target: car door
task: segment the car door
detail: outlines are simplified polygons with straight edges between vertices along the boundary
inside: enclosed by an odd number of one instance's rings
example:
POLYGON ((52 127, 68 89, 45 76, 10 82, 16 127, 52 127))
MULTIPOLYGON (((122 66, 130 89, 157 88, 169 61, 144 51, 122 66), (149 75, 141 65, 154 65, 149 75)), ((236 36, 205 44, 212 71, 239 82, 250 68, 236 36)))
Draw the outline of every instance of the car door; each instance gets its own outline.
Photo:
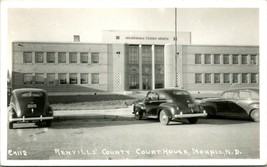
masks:
POLYGON ((236 103, 239 109, 240 110, 236 110, 238 117, 248 117, 249 112, 248 114, 247 111, 248 110, 250 109, 248 109, 249 107, 248 103, 249 104, 250 104, 252 100, 251 99, 251 92, 246 90, 243 90, 239 91, 239 92, 237 100, 236 98, 236 103))
POLYGON ((157 113, 157 109, 160 103, 159 100, 159 96, 157 92, 149 92, 147 95, 147 97, 145 101, 146 108, 146 112, 148 116, 154 116, 158 115, 155 113, 157 113))

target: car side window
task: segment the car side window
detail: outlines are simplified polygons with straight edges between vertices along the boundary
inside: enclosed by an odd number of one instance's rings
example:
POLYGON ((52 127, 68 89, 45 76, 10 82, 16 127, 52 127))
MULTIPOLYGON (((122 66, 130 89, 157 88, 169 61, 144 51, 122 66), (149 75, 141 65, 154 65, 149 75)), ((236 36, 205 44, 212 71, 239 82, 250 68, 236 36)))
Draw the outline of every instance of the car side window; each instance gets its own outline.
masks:
POLYGON ((250 99, 250 92, 248 91, 240 91, 239 94, 239 98, 242 99, 250 99))
POLYGON ((159 93, 159 100, 167 100, 165 95, 161 93, 159 93))
POLYGON ((235 92, 227 92, 223 94, 222 98, 227 99, 233 99, 235 94, 235 92))
POLYGON ((148 99, 151 100, 158 100, 158 94, 154 92, 150 92, 147 96, 148 99))

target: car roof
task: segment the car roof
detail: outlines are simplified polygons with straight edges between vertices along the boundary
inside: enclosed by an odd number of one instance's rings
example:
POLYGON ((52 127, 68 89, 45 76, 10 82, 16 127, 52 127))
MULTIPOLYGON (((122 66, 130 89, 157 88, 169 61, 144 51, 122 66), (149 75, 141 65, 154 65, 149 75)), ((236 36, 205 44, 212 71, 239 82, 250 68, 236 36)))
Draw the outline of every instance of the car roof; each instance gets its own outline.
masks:
POLYGON ((255 91, 259 91, 259 88, 253 87, 245 87, 247 88, 243 87, 245 88, 235 88, 224 91, 225 92, 234 91, 247 90, 255 91))
POLYGON ((158 92, 166 92, 179 91, 184 91, 189 92, 183 89, 175 88, 162 88, 160 89, 155 89, 151 91, 158 92))
POLYGON ((14 88, 13 93, 17 93, 30 92, 28 91, 33 92, 42 92, 46 93, 46 91, 42 89, 36 88, 21 88, 19 89, 15 89, 14 88))

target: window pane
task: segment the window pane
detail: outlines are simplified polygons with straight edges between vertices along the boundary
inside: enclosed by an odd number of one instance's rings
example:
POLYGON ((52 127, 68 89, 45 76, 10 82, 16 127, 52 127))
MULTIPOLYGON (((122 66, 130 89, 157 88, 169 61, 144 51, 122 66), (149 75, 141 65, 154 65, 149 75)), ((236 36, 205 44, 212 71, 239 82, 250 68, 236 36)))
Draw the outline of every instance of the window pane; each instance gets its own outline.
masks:
POLYGON ((211 55, 209 54, 205 54, 204 56, 205 60, 205 64, 211 64, 211 55))
POLYGON ((214 57, 214 64, 220 64, 220 55, 219 54, 215 54, 214 57))
POLYGON ((242 83, 248 83, 248 74, 246 73, 242 73, 242 83))
POLYGON ((99 63, 99 53, 91 53, 91 61, 93 64, 98 63, 99 63))
POLYGON ((247 55, 242 55, 242 64, 248 64, 247 57, 247 55))
POLYGON ((251 73, 251 83, 259 83, 256 81, 258 81, 257 77, 258 79, 257 74, 258 73, 251 73))
POLYGON ((88 63, 88 53, 80 53, 80 55, 81 59, 80 57, 81 63, 88 63))
POLYGON ((82 73, 81 76, 81 84, 88 84, 88 74, 86 73, 82 73))
POLYGON ((195 83, 202 83, 202 74, 200 73, 196 73, 195 76, 195 83))
POLYGON ((195 54, 195 64, 201 64, 201 54, 195 54))
POLYGON ((32 74, 28 73, 26 75, 25 73, 23 79, 24 83, 25 84, 32 84, 32 74))
POLYGON ((44 74, 42 73, 36 73, 35 77, 36 83, 37 84, 44 84, 44 74))
POLYGON ((239 83, 239 80, 238 75, 239 77, 238 73, 233 73, 233 83, 239 83))
POLYGON ((58 63, 66 63, 66 52, 59 52, 58 55, 58 63))
POLYGON ((229 64, 229 55, 228 54, 224 54, 223 57, 223 64, 229 64))
POLYGON ((59 83, 62 84, 66 84, 67 82, 66 78, 66 74, 64 73, 59 73, 58 75, 59 79, 59 83))
POLYGON ((239 60, 239 55, 235 54, 233 56, 233 64, 239 64, 238 58, 239 60))
POLYGON ((55 63, 55 52, 47 52, 47 63, 55 63))
POLYGON ((211 74, 210 73, 206 73, 205 76, 205 83, 211 83, 211 74))
POLYGON ((36 52, 35 55, 35 62, 38 63, 43 63, 44 59, 43 61, 44 53, 42 52, 36 52))
POLYGON ((99 84, 99 74, 97 73, 92 73, 92 84, 99 84))
POLYGON ((48 73, 47 76, 47 81, 49 85, 54 85, 55 83, 55 74, 51 73, 48 73))
POLYGON ((214 83, 220 83, 220 73, 215 73, 214 76, 214 83))
POLYGON ((77 52, 70 52, 69 55, 69 63, 77 63, 77 52))
POLYGON ((225 73, 223 74, 224 78, 224 83, 230 83, 230 74, 229 73, 225 73))
POLYGON ((32 52, 23 52, 23 63, 32 63, 32 52))
POLYGON ((75 73, 71 73, 70 72, 69 77, 70 84, 77 84, 77 74, 75 73))

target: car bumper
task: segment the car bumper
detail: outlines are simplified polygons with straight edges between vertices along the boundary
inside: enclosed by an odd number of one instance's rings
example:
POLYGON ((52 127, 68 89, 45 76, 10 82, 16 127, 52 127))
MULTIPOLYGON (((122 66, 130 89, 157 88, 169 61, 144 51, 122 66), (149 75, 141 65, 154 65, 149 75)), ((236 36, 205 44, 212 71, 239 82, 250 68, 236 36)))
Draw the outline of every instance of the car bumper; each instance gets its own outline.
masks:
POLYGON ((41 117, 43 116, 37 117, 31 117, 25 118, 25 116, 21 117, 23 118, 11 118, 10 117, 9 122, 20 122, 35 121, 41 121, 48 120, 52 120, 55 118, 53 116, 49 117, 41 117))
POLYGON ((204 113, 190 114, 183 114, 181 111, 180 114, 178 114, 174 115, 174 118, 185 118, 200 117, 206 117, 207 115, 206 111, 202 112, 204 113))

